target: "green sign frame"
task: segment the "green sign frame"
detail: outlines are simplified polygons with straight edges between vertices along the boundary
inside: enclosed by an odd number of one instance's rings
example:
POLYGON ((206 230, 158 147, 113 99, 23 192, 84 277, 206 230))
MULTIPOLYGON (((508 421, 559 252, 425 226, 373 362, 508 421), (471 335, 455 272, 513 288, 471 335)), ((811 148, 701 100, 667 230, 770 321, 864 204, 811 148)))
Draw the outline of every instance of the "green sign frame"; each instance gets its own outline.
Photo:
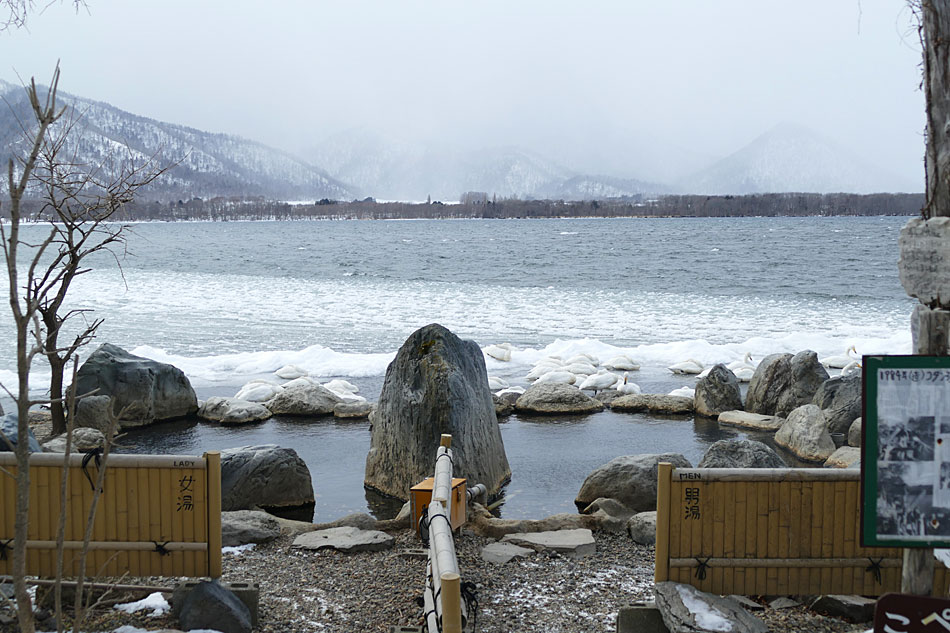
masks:
POLYGON ((862 547, 899 547, 950 548, 950 356, 909 356, 863 356, 863 404, 861 466, 862 517, 861 542, 862 547))

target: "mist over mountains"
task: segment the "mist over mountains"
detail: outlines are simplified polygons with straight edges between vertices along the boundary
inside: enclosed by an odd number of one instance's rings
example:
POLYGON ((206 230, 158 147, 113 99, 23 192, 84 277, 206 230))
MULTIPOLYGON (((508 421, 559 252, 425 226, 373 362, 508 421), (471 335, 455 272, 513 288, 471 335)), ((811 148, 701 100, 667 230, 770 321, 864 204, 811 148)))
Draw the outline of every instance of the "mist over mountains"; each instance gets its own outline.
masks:
MULTIPOLYGON (((475 191, 502 198, 584 200, 648 197, 670 193, 733 194, 788 192, 835 193, 913 192, 923 190, 922 165, 920 182, 907 182, 861 159, 805 127, 781 123, 723 159, 710 159, 680 148, 636 142, 623 134, 604 137, 603 143, 575 132, 546 145, 544 153, 513 146, 464 147, 460 144, 415 142, 362 127, 333 135, 300 153, 301 157, 235 136, 208 132, 138 116, 105 103, 60 93, 60 100, 82 114, 78 133, 71 136, 68 148, 83 163, 100 164, 126 145, 137 162, 153 157, 159 165, 174 165, 145 194, 158 200, 224 197, 260 197, 289 200, 350 199, 368 197, 384 200, 458 200, 463 192, 475 191), (605 167, 603 173, 588 173, 585 168, 605 167), (598 161, 598 147, 603 148, 603 160, 598 161)), ((0 143, 3 159, 23 146, 18 120, 30 121, 29 105, 23 87, 0 81, 0 143)))

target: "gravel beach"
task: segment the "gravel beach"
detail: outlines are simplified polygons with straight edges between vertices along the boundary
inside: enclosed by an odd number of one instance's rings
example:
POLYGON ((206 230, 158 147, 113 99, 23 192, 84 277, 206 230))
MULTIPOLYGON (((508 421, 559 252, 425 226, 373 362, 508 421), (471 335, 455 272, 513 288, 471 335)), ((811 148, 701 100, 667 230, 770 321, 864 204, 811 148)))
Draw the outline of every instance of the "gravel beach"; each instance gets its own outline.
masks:
MULTIPOLYGON (((314 552, 292 549, 293 536, 286 535, 270 543, 224 554, 224 580, 260 583, 259 631, 269 633, 324 632, 389 632, 392 626, 422 626, 421 610, 417 602, 424 588, 425 560, 406 554, 423 546, 409 529, 394 533, 396 546, 390 551, 344 554, 328 550, 314 552)), ((482 633, 586 633, 615 631, 617 610, 625 603, 653 598, 653 548, 635 544, 624 534, 595 533, 597 553, 579 560, 541 554, 499 565, 483 561, 479 551, 493 540, 476 536, 464 529, 455 539, 462 579, 476 583, 478 604, 476 630, 482 633)), ((816 615, 801 606, 756 613, 768 623, 770 631, 847 633, 867 630, 868 626, 816 615)), ((169 614, 153 617, 144 611, 128 614, 109 607, 95 611, 87 631, 109 631, 126 624, 150 630, 174 629, 177 623, 169 614)), ((152 585, 170 585, 169 579, 140 579, 152 585)), ((0 627, 4 633, 16 631, 14 623, 0 627)), ((39 630, 53 629, 49 621, 41 623, 39 630)), ((118 598, 126 602, 142 596, 118 598)))

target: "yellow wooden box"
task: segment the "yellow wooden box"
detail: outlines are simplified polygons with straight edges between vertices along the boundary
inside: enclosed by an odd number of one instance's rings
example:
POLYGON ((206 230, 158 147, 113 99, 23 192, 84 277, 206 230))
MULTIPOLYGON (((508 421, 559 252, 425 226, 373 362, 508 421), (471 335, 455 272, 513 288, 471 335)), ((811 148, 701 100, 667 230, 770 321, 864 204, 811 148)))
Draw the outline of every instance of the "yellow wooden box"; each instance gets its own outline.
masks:
MULTIPOLYGON (((431 500, 434 486, 434 477, 429 477, 410 489, 410 504, 412 524, 417 534, 419 534, 419 519, 431 500)), ((453 530, 459 529, 466 521, 466 478, 453 478, 452 483, 450 522, 453 530)))

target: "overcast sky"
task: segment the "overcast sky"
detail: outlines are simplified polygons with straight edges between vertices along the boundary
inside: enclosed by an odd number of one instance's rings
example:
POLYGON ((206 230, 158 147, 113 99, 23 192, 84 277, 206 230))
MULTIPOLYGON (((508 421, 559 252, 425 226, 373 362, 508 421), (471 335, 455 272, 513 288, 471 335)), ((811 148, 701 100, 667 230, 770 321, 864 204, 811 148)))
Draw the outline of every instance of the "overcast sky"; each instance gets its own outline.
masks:
POLYGON ((518 145, 554 154, 571 168, 595 168, 600 152, 615 172, 618 151, 645 151, 646 145, 677 146, 708 157, 726 156, 779 122, 793 122, 812 128, 862 158, 922 187, 924 107, 920 83, 920 48, 911 13, 900 0, 826 0, 777 3, 760 1, 508 0, 451 1, 370 0, 245 2, 237 0, 88 0, 88 9, 77 13, 68 1, 31 16, 28 28, 0 35, 0 79, 48 78, 57 59, 62 59, 62 89, 156 119, 241 135, 298 153, 340 131, 359 126, 414 140, 438 139, 462 145, 518 145))

